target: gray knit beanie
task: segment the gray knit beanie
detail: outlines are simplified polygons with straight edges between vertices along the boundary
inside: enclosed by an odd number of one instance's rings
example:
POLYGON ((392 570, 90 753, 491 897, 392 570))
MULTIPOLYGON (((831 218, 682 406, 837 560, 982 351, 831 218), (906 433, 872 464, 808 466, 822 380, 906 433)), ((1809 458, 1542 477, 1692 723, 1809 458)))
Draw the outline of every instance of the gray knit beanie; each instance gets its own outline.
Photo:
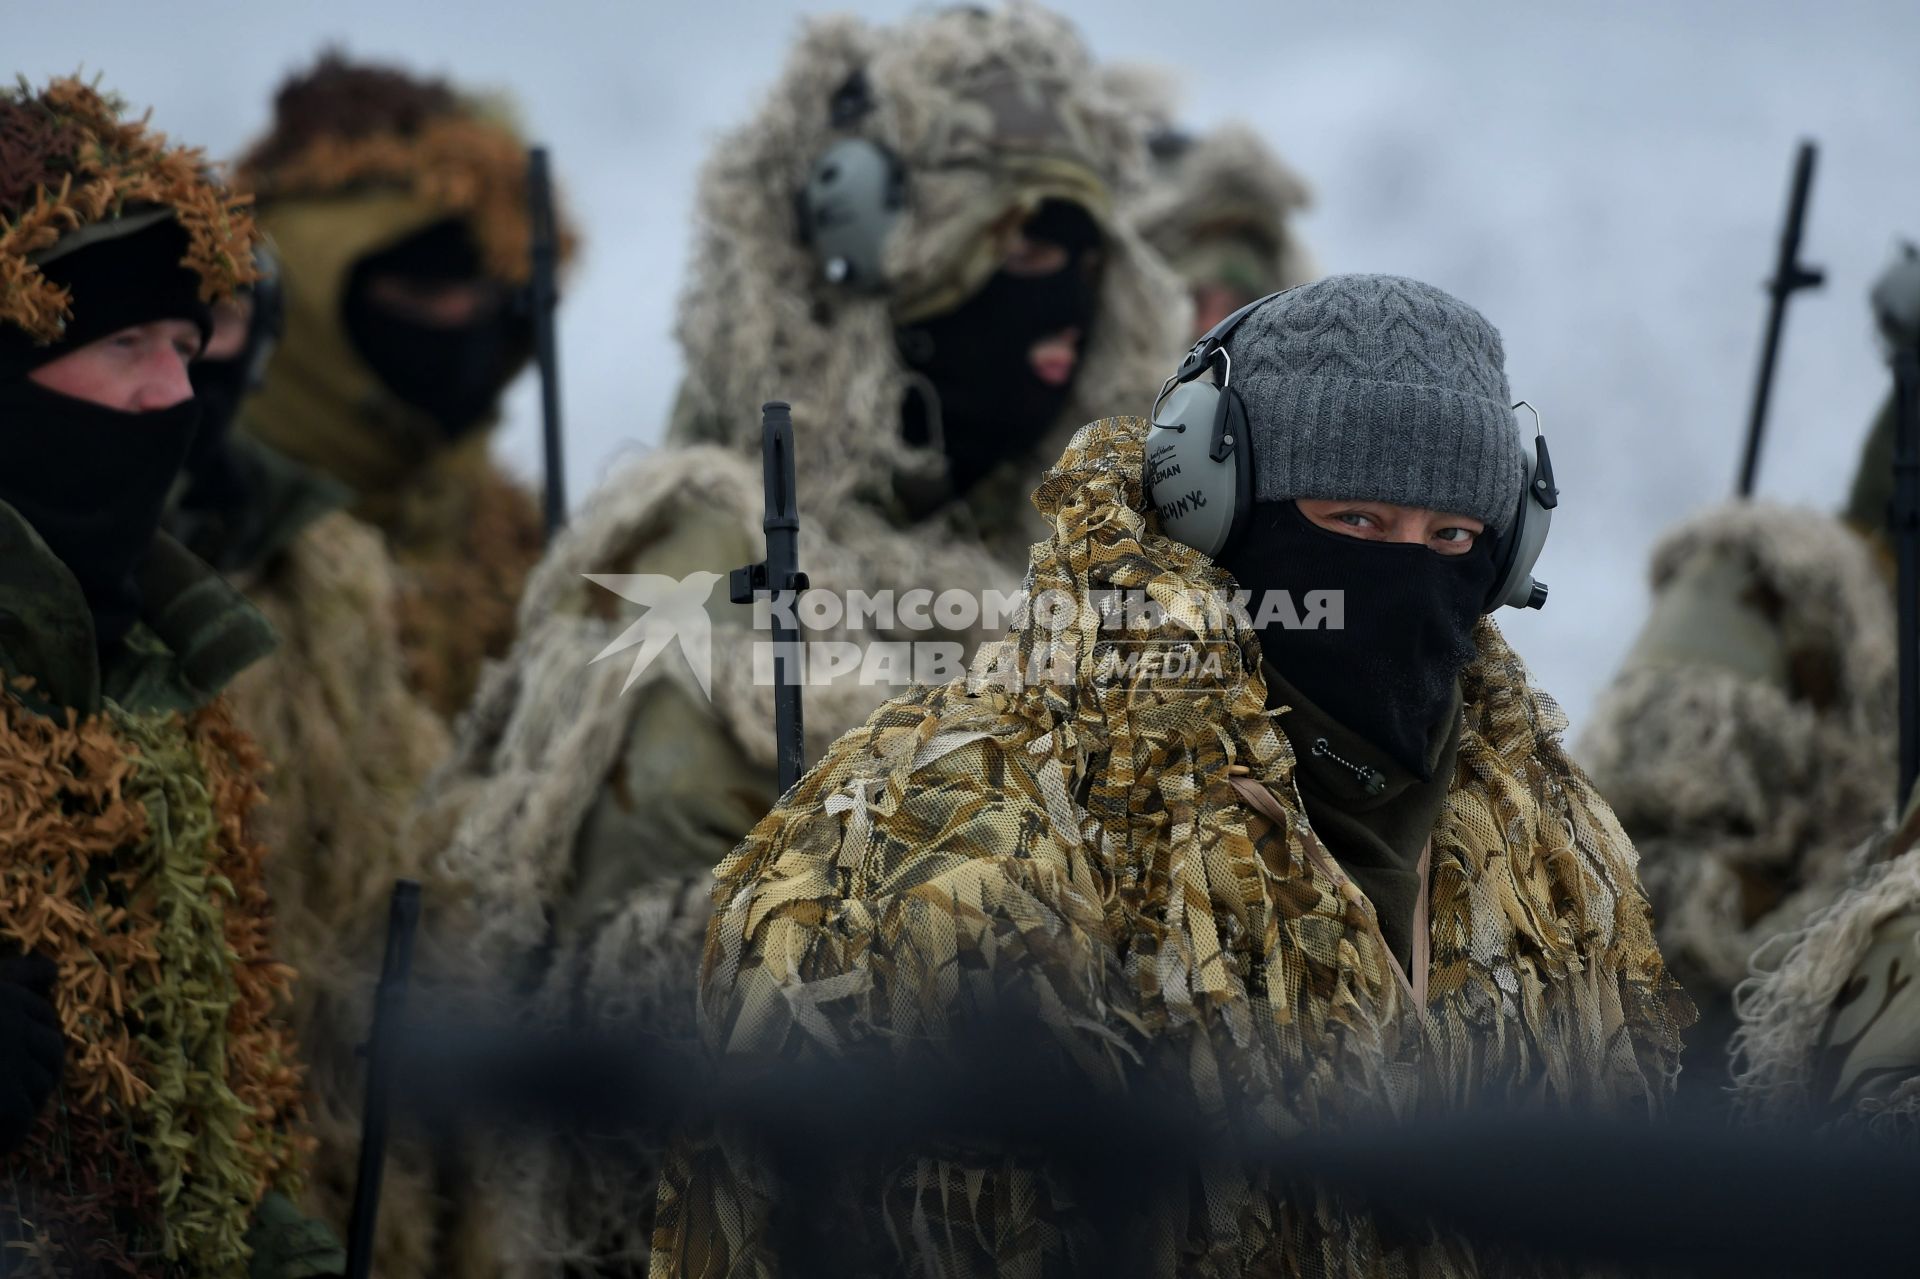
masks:
POLYGON ((1512 523, 1524 482, 1522 442, 1513 416, 1500 335, 1478 311, 1436 288, 1401 276, 1356 274, 1334 276, 1281 293, 1248 316, 1224 344, 1231 361, 1231 383, 1244 404, 1250 424, 1254 491, 1258 500, 1311 498, 1379 501, 1475 516, 1497 532, 1512 523))

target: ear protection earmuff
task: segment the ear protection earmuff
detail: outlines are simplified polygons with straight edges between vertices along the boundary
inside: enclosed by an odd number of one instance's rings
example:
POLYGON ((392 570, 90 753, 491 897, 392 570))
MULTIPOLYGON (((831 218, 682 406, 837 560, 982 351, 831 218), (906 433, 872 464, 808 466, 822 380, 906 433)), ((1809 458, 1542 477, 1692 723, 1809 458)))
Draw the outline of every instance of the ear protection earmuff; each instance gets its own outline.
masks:
POLYGON ((250 287, 253 303, 248 343, 251 355, 245 383, 249 389, 256 389, 263 384, 267 368, 285 330, 285 301, 279 261, 266 242, 253 246, 254 264, 260 276, 250 287))
POLYGON ((1537 409, 1525 400, 1516 402, 1513 409, 1525 408, 1535 417, 1534 449, 1530 456, 1523 451, 1526 467, 1517 513, 1501 539, 1499 569, 1486 611, 1490 613, 1502 606, 1542 609, 1548 597, 1548 586, 1532 577, 1532 571, 1545 544, 1558 498, 1550 456, 1537 409))
MULTIPOLYGON (((865 292, 881 291, 885 284, 882 254, 887 236, 904 212, 906 201, 906 169, 887 147, 864 137, 845 137, 834 142, 817 157, 802 188, 794 196, 798 240, 812 252, 826 281, 865 292)), ((835 92, 829 102, 829 119, 834 128, 850 129, 875 108, 865 71, 857 70, 835 92)))
MULTIPOLYGON (((1254 505, 1250 435, 1244 405, 1232 386, 1232 362, 1224 344, 1249 314, 1281 294, 1276 293, 1247 304, 1223 319, 1194 344, 1156 398, 1146 445, 1145 492, 1166 534, 1216 560, 1239 539, 1254 505), (1216 373, 1212 383, 1200 380, 1210 369, 1216 373)), ((1558 499, 1547 445, 1534 407, 1523 400, 1512 407, 1526 407, 1535 416, 1535 436, 1515 517, 1499 541, 1497 580, 1484 609, 1489 613, 1500 607, 1542 608, 1549 590, 1531 574, 1543 548, 1558 499)))

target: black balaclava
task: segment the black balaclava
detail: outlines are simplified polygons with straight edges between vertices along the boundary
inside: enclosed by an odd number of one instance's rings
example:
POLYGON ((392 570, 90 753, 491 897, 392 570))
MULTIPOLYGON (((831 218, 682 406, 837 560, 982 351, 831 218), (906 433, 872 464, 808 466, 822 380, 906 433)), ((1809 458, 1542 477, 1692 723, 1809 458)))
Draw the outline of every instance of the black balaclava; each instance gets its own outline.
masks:
POLYGON ((391 276, 425 284, 468 283, 490 285, 471 235, 463 221, 446 219, 392 247, 364 257, 352 270, 344 298, 344 324, 355 349, 394 395, 428 414, 451 442, 487 423, 503 390, 530 358, 533 342, 531 317, 524 308, 506 301, 465 325, 450 327, 431 325, 398 316, 371 300, 368 287, 377 276, 391 276))
POLYGON ((0 436, 6 440, 6 465, 0 468, 0 501, 14 506, 76 578, 92 614, 97 647, 103 653, 119 642, 138 618, 141 602, 135 579, 157 529, 164 501, 188 450, 201 411, 192 398, 169 409, 135 413, 111 409, 49 390, 22 376, 0 383, 0 436))
POLYGON ((254 303, 244 344, 233 357, 221 360, 200 359, 189 365, 189 374, 202 415, 184 466, 189 484, 179 503, 183 510, 230 512, 241 506, 247 498, 248 482, 229 445, 231 430, 244 398, 261 384, 268 361, 284 330, 284 298, 274 264, 256 262, 271 274, 254 284, 249 292, 254 303))
POLYGON ((1379 749, 1421 780, 1431 780, 1427 760, 1434 730, 1451 709, 1457 678, 1476 653, 1472 635, 1493 587, 1496 564, 1492 531, 1479 535, 1469 553, 1448 556, 1422 545, 1382 542, 1343 535, 1314 525, 1292 501, 1257 503, 1242 538, 1219 562, 1250 595, 1249 611, 1257 620, 1264 591, 1286 591, 1294 609, 1305 614, 1307 593, 1324 590, 1344 593, 1344 628, 1289 629, 1272 619, 1259 631, 1262 656, 1326 714, 1379 749))
POLYGON ((103 653, 123 638, 140 613, 137 573, 158 526, 162 507, 192 441, 201 409, 193 398, 166 410, 135 413, 111 409, 41 387, 27 373, 127 327, 169 318, 190 319, 206 334, 211 326, 207 306, 199 299, 200 277, 181 263, 187 251, 187 235, 171 217, 124 235, 103 239, 47 260, 41 269, 50 280, 69 289, 72 317, 57 343, 23 347, 9 330, 0 343, 0 437, 6 456, 0 467, 0 501, 15 508, 77 579, 93 619, 97 646, 103 653))
POLYGON ((1090 216, 1075 204, 1049 199, 1023 227, 1026 236, 1068 249, 1068 262, 1054 274, 1032 277, 997 271, 980 290, 953 311, 898 330, 897 345, 906 364, 930 383, 939 404, 930 408, 920 394, 910 394, 903 408, 903 434, 908 443, 924 446, 935 442, 930 419, 937 415, 940 445, 948 458, 950 491, 962 495, 1001 462, 1032 448, 1062 412, 1082 367, 1098 306, 1100 232, 1090 216), (1039 340, 1070 328, 1080 330, 1080 360, 1065 385, 1051 387, 1032 372, 1030 350, 1039 340))

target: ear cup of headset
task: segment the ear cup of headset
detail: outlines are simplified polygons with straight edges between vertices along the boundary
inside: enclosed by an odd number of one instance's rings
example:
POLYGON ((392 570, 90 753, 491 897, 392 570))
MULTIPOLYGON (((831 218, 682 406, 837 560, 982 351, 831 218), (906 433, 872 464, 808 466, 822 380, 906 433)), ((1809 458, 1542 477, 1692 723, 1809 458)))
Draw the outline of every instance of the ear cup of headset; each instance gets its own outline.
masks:
POLYGON ((1237 396, 1209 382, 1191 381, 1175 386, 1159 403, 1146 440, 1146 493, 1167 535, 1213 558, 1225 549, 1244 523, 1250 506, 1251 474, 1248 464, 1244 413, 1237 396), (1223 459, 1215 460, 1213 445, 1218 430, 1232 439, 1223 459))
POLYGON ((905 211, 905 174, 896 157, 884 147, 866 138, 843 138, 833 143, 816 159, 803 188, 795 195, 799 241, 811 249, 827 281, 868 292, 879 291, 885 286, 883 255, 886 239, 905 211))
POLYGON ((1492 613, 1503 607, 1542 609, 1548 596, 1548 588, 1531 574, 1547 539, 1559 491, 1555 490, 1543 438, 1539 441, 1536 453, 1526 453, 1524 481, 1514 522, 1502 539, 1499 577, 1483 611, 1492 613))
POLYGON ((1542 609, 1548 596, 1548 587, 1533 577, 1532 570, 1545 544, 1551 523, 1552 511, 1539 505, 1533 498, 1531 487, 1535 463, 1528 459, 1528 491, 1523 493, 1516 521, 1504 539, 1501 574, 1484 610, 1489 614, 1503 607, 1542 609))

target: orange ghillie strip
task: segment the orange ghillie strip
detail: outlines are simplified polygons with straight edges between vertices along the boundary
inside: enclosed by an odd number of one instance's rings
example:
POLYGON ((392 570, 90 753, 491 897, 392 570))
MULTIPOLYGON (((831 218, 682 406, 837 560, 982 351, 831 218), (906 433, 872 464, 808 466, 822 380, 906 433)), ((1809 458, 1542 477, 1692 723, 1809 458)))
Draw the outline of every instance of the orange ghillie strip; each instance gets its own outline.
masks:
POLYGON ((0 946, 46 953, 60 969, 54 998, 69 1044, 67 1076, 28 1144, 0 1165, 0 1240, 12 1274, 75 1276, 244 1275, 245 1230, 256 1202, 271 1187, 296 1189, 295 1164, 307 1147, 298 1070, 289 1033, 278 1017, 293 975, 265 953, 269 918, 260 845, 248 835, 248 813, 258 798, 259 755, 220 703, 193 716, 131 716, 115 708, 83 720, 39 718, 12 695, 0 695, 0 946))
MULTIPOLYGON (((295 154, 268 164, 252 160, 243 163, 239 179, 262 200, 343 193, 359 187, 390 187, 405 190, 448 215, 469 220, 488 272, 502 281, 521 284, 531 275, 531 224, 527 204, 525 144, 509 128, 475 116, 446 115, 429 120, 414 134, 385 131, 354 138, 330 133, 314 137, 295 154)), ((576 235, 563 226, 560 247, 563 258, 571 254, 576 235)))
POLYGON ((199 714, 199 746, 209 780, 220 852, 215 872, 230 884, 236 900, 225 911, 226 940, 233 957, 237 993, 228 1022, 229 1084, 255 1118, 239 1135, 272 1152, 256 1169, 255 1199, 274 1187, 296 1193, 295 1169, 314 1148, 304 1109, 305 1081, 293 1032, 284 1017, 296 975, 292 967, 275 961, 271 952, 271 912, 265 868, 266 847, 249 834, 248 814, 264 796, 256 780, 268 767, 255 742, 236 726, 224 700, 199 714))
POLYGON ((145 1095, 140 1059, 127 1018, 129 988, 158 982, 157 920, 134 913, 141 886, 123 851, 147 839, 148 821, 144 806, 124 792, 131 765, 125 746, 104 716, 78 721, 70 711, 65 725, 34 715, 9 695, 0 699, 0 947, 46 954, 60 966, 55 1002, 69 1043, 64 1089, 69 1102, 84 1108, 135 1105, 145 1095))
POLYGON ((202 150, 168 145, 165 134, 149 130, 145 116, 135 122, 121 119, 124 104, 73 77, 55 79, 37 96, 24 79, 0 100, 0 208, 0 323, 12 323, 43 342, 56 340, 71 310, 67 291, 49 282, 29 257, 52 246, 66 232, 113 218, 132 208, 169 207, 190 237, 183 264, 201 277, 201 299, 214 302, 256 278, 251 247, 260 239, 245 198, 214 181, 202 150))

